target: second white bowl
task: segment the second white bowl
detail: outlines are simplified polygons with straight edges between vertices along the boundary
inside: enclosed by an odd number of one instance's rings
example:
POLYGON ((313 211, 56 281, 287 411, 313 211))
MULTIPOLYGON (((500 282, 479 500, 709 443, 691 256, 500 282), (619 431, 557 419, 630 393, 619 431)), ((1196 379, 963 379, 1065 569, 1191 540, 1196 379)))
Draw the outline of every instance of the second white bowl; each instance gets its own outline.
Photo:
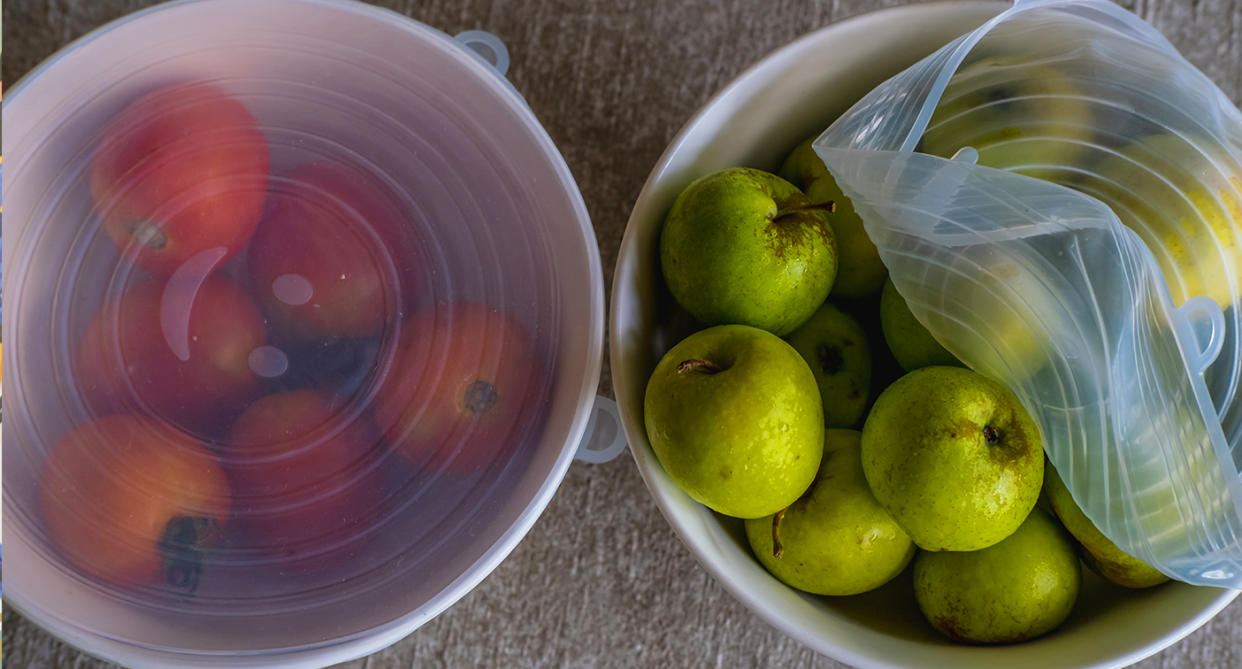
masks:
POLYGON ((657 361, 681 332, 672 323, 672 301, 659 275, 658 238, 664 215, 679 192, 694 179, 726 167, 741 165, 773 170, 798 141, 820 131, 871 88, 1002 10, 1004 4, 987 2, 943 2, 883 10, 832 25, 772 53, 723 90, 687 124, 654 168, 635 205, 620 251, 613 284, 610 345, 614 387, 633 454, 650 491, 671 525, 699 560, 735 596, 770 623, 815 650, 859 667, 1114 667, 1128 665, 1169 646, 1201 626, 1237 596, 1239 592, 1172 584, 1145 591, 1126 591, 1085 572, 1084 589, 1074 613, 1062 628, 1043 638, 1014 646, 974 647, 953 644, 938 636, 922 618, 914 601, 908 572, 877 591, 856 597, 824 598, 799 593, 770 576, 751 555, 740 521, 719 516, 691 499, 665 474, 650 447, 643 424, 642 403, 646 382, 657 361))

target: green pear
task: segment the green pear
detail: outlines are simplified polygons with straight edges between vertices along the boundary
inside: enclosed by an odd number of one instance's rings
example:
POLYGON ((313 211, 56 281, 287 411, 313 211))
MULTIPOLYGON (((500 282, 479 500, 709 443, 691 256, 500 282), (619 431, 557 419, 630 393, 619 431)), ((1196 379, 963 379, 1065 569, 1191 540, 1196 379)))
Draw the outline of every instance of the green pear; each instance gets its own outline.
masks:
POLYGON ((896 289, 891 279, 884 282, 880 303, 880 318, 884 339, 897 362, 907 371, 934 365, 961 365, 957 358, 947 351, 915 317, 904 299, 896 289))
POLYGON ((964 368, 932 366, 909 373, 884 390, 868 414, 862 432, 862 460, 865 476, 878 501, 897 521, 919 547, 929 551, 974 551, 996 544, 1014 532, 1034 507, 1042 486, 1044 458, 1039 430, 1018 400, 1007 388, 973 371, 964 368))
POLYGON ((697 179, 680 194, 666 217, 660 239, 660 258, 664 278, 674 298, 686 311, 705 324, 746 324, 783 336, 808 319, 829 294, 837 273, 837 249, 827 211, 832 205, 811 203, 801 191, 776 175, 749 168, 731 168, 697 179))
POLYGON ((1190 297, 1204 294, 1226 309, 1233 304, 1233 292, 1229 276, 1242 276, 1242 247, 1237 240, 1237 230, 1242 228, 1242 166, 1223 153, 1204 148, 1205 140, 1193 144, 1178 135, 1162 134, 1140 137, 1092 167, 1091 173, 1082 175, 1074 187, 1106 203, 1125 225, 1134 230, 1153 252, 1167 282, 1174 304, 1180 304, 1190 297))
MULTIPOLYGON (((974 265, 968 273, 947 273, 931 299, 959 305, 976 305, 976 313, 987 313, 987 318, 975 318, 968 327, 944 313, 951 305, 932 303, 930 314, 924 314, 938 331, 954 338, 955 345, 972 352, 971 367, 988 375, 1018 384, 1042 371, 1050 356, 1057 355, 1044 331, 1024 318, 1025 310, 1046 314, 1061 309, 1039 275, 989 248, 963 250, 963 264, 974 265)), ((886 341, 896 358, 908 369, 937 364, 963 365, 941 345, 912 313, 909 306, 890 280, 881 299, 881 317, 886 341)))
POLYGON ((860 458, 860 433, 853 430, 830 429, 826 432, 823 459, 818 473, 810 488, 792 505, 772 516, 745 521, 745 528, 752 550, 767 570, 787 585, 810 593, 824 595, 852 595, 869 591, 886 583, 902 571, 914 555, 915 547, 908 536, 874 498, 863 475, 860 458))
POLYGON ((1121 550, 1101 532, 1081 510, 1054 468, 1050 464, 1045 467, 1044 489, 1057 516, 1082 547, 1083 561, 1095 572, 1109 581, 1128 588, 1147 588, 1167 582, 1169 577, 1121 550))
POLYGON ((812 317, 787 337, 788 341, 806 361, 816 378, 823 405, 824 419, 826 427, 848 427, 856 425, 862 417, 869 399, 872 362, 866 334, 857 321, 826 301, 812 317))
POLYGON ((764 330, 742 325, 724 325, 694 333, 673 347, 658 363, 647 386, 644 401, 644 424, 654 453, 668 475, 693 499, 724 515, 746 519, 767 516, 791 505, 812 484, 823 454, 824 432, 822 408, 814 375, 799 354, 786 342, 764 330))
MULTIPOLYGON (((1229 524, 1236 511, 1228 495, 1223 492, 1227 486, 1226 471, 1234 472, 1226 454, 1224 468, 1206 435, 1191 429, 1182 435, 1181 452, 1170 458, 1147 462, 1143 465, 1127 469, 1125 475, 1133 485, 1134 494, 1126 501, 1131 510, 1137 513, 1137 532, 1146 538, 1154 555, 1167 555, 1183 554, 1186 546, 1201 540, 1204 527, 1222 528, 1229 524)), ((1110 472, 1114 481, 1120 477, 1117 472, 1110 472)))
POLYGON ((860 301, 842 301, 836 306, 856 320, 866 334, 872 362, 870 393, 867 403, 868 408, 885 388, 906 373, 892 353, 884 338, 881 320, 881 299, 871 299, 860 301))
POLYGON ((985 57, 963 66, 950 80, 932 115, 920 144, 920 151, 950 159, 961 147, 970 146, 979 152, 978 164, 1054 181, 1069 174, 1064 166, 1075 164, 1083 154, 1083 143, 1092 138, 1090 108, 1078 87, 1063 71, 1047 65, 1027 62, 1016 56, 1003 55, 985 57))
POLYGON ((835 209, 829 216, 837 244, 839 270, 830 294, 832 298, 861 299, 873 297, 879 293, 887 273, 876 247, 867 234, 862 220, 812 147, 814 136, 799 144, 788 156, 779 171, 779 175, 804 191, 813 204, 835 202, 835 209))
POLYGON ((1080 592, 1082 575, 1073 542, 1061 527, 1044 512, 1036 508, 1016 532, 996 545, 975 552, 920 552, 914 560, 913 575, 916 599, 923 614, 936 630, 954 641, 978 644, 1014 643, 1039 637, 1055 629, 1069 616, 1080 592))
POLYGON ((987 303, 998 295, 1008 295, 1005 306, 990 310, 986 331, 980 333, 990 345, 976 347, 972 366, 977 370, 1019 382, 1033 377, 1043 369, 1050 355, 1056 355, 1047 335, 1036 326, 1032 326, 1014 309, 1018 308, 1044 314, 1053 313, 1061 309, 1056 296, 1048 291, 1043 279, 1030 269, 1005 257, 988 246, 975 252, 975 260, 981 268, 975 280, 961 287, 956 296, 973 304, 987 303))
POLYGON ((1056 517, 1057 515, 1050 498, 1049 487, 1047 481, 1047 472, 1052 466, 1048 458, 1045 455, 1044 462, 1045 480, 1036 503, 1036 508, 1040 509, 1051 516, 1056 517))

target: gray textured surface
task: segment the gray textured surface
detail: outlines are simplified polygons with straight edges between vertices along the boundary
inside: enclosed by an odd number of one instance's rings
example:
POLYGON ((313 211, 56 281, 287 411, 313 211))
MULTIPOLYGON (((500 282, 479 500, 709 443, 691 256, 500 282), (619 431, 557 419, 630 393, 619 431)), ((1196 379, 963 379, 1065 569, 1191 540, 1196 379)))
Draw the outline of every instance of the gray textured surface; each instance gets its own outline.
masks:
MULTIPOLYGON (((372 669, 415 666, 840 667, 783 636, 738 603, 698 566, 661 517, 628 456, 603 466, 574 465, 554 500, 520 546, 484 583, 450 610, 398 644, 370 658, 343 666, 372 669)), ((606 281, 610 281, 619 241, 633 202, 649 171, 678 128, 716 91, 753 62, 802 33, 878 6, 902 4, 891 0, 664 2, 653 0, 567 0, 525 3, 501 0, 379 2, 449 32, 479 27, 496 33, 512 47, 511 77, 560 147, 581 186, 599 237, 606 281)), ((1156 25, 1237 102, 1242 102, 1242 0, 1128 0, 1122 3, 1156 25)), ((54 50, 107 20, 152 3, 141 0, 4 0, 4 80, 10 84, 54 50)), ((1242 605, 1237 602, 1197 632, 1140 667, 1242 667, 1242 605)), ((4 663, 14 667, 108 667, 63 645, 11 611, 4 612, 4 663)), ((606 365, 600 391, 612 394, 606 365)))

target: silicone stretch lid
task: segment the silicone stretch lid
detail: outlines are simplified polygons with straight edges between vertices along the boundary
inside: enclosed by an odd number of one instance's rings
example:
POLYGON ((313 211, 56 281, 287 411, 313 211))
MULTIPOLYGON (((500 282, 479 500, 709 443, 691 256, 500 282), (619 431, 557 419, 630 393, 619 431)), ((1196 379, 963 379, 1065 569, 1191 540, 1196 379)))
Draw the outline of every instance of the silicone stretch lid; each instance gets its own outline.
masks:
POLYGON ((1172 577, 1197 584, 1242 588, 1242 403, 1236 398, 1242 365, 1242 112, 1150 26, 1112 3, 1094 0, 1025 0, 874 89, 816 140, 815 149, 853 202, 911 312, 962 362, 1010 386, 1039 425, 1048 457, 1087 516, 1119 547, 1172 577))
POLYGON ((400 638, 474 587, 516 544, 546 504, 583 441, 583 458, 602 460, 620 451, 616 438, 582 439, 590 419, 616 430, 606 401, 593 410, 603 342, 602 276, 595 239, 580 194, 548 135, 500 72, 509 54, 500 42, 472 32, 457 40, 384 9, 333 0, 211 0, 165 4, 102 28, 55 56, 5 97, 9 244, 4 245, 8 396, 4 458, 11 601, 36 621, 84 648, 128 664, 273 664, 314 655, 317 663, 343 661, 400 638))

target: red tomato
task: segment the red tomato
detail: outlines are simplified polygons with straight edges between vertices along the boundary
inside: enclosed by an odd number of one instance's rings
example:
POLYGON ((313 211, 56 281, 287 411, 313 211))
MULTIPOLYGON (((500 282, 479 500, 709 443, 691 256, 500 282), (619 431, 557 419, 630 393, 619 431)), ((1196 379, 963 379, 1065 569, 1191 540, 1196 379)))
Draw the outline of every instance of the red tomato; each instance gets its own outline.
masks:
POLYGON ((444 305, 414 315, 403 327, 393 368, 382 384, 375 398, 374 413, 377 424, 399 451, 417 465, 463 474, 475 471, 503 458, 516 442, 526 410, 534 405, 532 395, 538 390, 539 372, 532 342, 523 327, 494 308, 472 303, 444 305))
POLYGON ((94 202, 103 217, 103 227, 125 256, 151 272, 168 276, 198 253, 212 253, 220 263, 240 252, 252 236, 261 216, 268 180, 269 156, 265 139, 254 117, 240 102, 209 85, 178 85, 160 88, 129 105, 106 130, 90 165, 90 184, 94 202))
POLYGON ((183 592, 193 592, 211 548, 217 544, 229 517, 230 495, 227 479, 217 460, 202 443, 152 420, 126 415, 110 415, 72 430, 53 447, 42 469, 39 489, 41 510, 46 530, 68 559, 91 576, 121 584, 163 585, 183 592))
POLYGON ((222 447, 226 470, 235 490, 235 520, 242 538, 239 543, 269 558, 278 558, 281 568, 304 572, 331 568, 356 555, 363 541, 363 533, 374 524, 383 497, 377 460, 383 455, 376 440, 358 418, 351 420, 333 406, 328 396, 315 390, 303 389, 266 396, 247 409, 232 427, 222 447))
POLYGON ((128 286, 117 300, 104 306, 88 327, 78 347, 75 374, 81 392, 98 411, 141 408, 192 432, 217 434, 221 423, 259 392, 264 379, 251 369, 251 354, 265 345, 264 321, 256 305, 230 280, 215 273, 203 278, 181 278, 139 281, 128 286))
POLYGON ((376 179, 361 169, 317 162, 300 167, 279 180, 274 180, 263 220, 248 252, 249 267, 264 311, 291 336, 302 339, 369 336, 380 331, 386 322, 398 320, 402 303, 410 303, 416 259, 412 228, 404 219, 393 196, 376 179))

